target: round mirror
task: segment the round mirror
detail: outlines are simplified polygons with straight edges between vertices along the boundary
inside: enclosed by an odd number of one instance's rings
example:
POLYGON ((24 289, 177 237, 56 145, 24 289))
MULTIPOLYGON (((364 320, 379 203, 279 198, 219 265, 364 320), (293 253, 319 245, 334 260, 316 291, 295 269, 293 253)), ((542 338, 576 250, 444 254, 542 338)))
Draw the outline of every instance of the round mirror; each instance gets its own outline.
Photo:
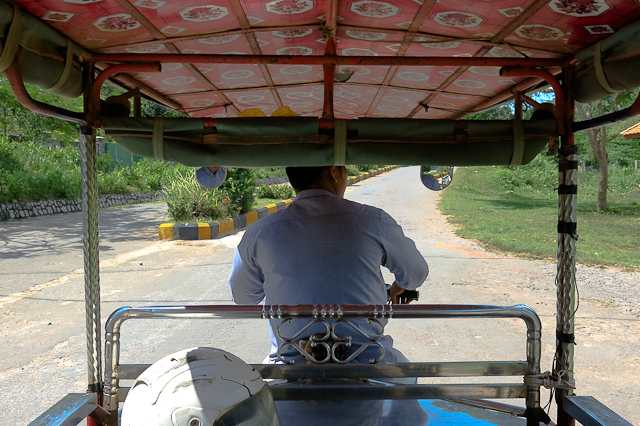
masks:
POLYGON ((454 166, 421 166, 420 171, 420 178, 424 186, 429 189, 435 191, 443 190, 451 184, 455 168, 454 166))

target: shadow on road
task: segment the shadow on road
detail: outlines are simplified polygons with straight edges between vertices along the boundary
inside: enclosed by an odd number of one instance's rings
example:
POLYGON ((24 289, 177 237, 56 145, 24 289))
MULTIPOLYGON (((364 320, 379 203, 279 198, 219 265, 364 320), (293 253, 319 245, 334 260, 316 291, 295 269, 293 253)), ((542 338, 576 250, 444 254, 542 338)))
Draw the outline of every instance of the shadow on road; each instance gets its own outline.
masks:
MULTIPOLYGON (((82 212, 76 212, 67 214, 30 218, 5 222, 0 222, 0 255, 5 259, 13 259, 33 257, 48 253, 62 254, 68 252, 82 251, 82 212)), ((135 240, 157 240, 157 229, 164 219, 167 206, 163 203, 153 203, 100 210, 99 215, 99 226, 100 253, 111 252, 113 244, 135 240)))

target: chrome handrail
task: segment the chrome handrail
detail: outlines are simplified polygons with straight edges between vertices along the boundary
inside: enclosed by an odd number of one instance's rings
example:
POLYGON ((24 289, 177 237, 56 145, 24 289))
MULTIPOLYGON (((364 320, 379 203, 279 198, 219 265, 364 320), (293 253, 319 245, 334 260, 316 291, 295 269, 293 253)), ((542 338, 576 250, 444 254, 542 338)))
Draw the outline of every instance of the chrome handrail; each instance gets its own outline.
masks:
MULTIPOLYGON (((541 342, 541 322, 536 313, 527 306, 521 305, 507 307, 480 305, 296 305, 194 305, 191 306, 159 306, 132 308, 126 306, 117 310, 107 320, 105 328, 105 365, 104 398, 105 409, 114 412, 118 407, 120 340, 120 330, 124 321, 131 319, 161 319, 174 318, 197 319, 256 319, 317 318, 372 318, 376 319, 389 318, 415 319, 480 317, 485 318, 521 318, 527 326, 527 334, 526 357, 530 375, 540 374, 541 342)), ((526 408, 538 409, 540 400, 540 386, 527 386, 526 393, 526 408)), ((311 365, 306 368, 318 367, 311 365)))

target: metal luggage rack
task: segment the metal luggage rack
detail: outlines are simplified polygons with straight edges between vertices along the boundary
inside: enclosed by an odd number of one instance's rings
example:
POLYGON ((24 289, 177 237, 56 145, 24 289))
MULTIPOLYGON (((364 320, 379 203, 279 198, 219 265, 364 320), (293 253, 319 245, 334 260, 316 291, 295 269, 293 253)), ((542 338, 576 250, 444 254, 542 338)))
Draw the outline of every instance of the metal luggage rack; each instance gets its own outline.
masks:
MULTIPOLYGON (((275 400, 359 399, 364 400, 397 399, 455 399, 460 400, 525 398, 527 412, 512 413, 526 416, 536 426, 540 412, 540 386, 525 385, 523 381, 518 383, 462 384, 404 384, 384 382, 388 386, 361 386, 355 393, 353 387, 338 383, 332 384, 329 379, 373 379, 382 380, 403 377, 461 377, 484 376, 527 376, 540 374, 541 340, 541 323, 536 313, 529 307, 522 305, 507 307, 476 305, 343 305, 189 305, 191 306, 123 307, 114 312, 106 322, 104 408, 112 413, 117 412, 118 404, 126 398, 129 388, 120 386, 120 380, 133 380, 147 368, 150 364, 120 364, 120 330, 124 321, 131 319, 163 319, 172 318, 195 319, 281 319, 283 323, 295 318, 308 318, 327 326, 327 335, 336 337, 334 347, 327 346, 330 355, 334 353, 335 345, 343 345, 352 336, 335 336, 335 322, 346 324, 370 340, 369 345, 379 346, 384 356, 384 350, 377 340, 384 334, 384 326, 380 335, 369 336, 349 320, 363 317, 375 322, 387 318, 418 319, 483 317, 481 318, 521 318, 527 326, 526 361, 452 362, 426 362, 383 364, 371 359, 371 364, 348 364, 353 355, 343 362, 326 363, 330 359, 316 359, 294 341, 310 327, 306 326, 292 337, 285 338, 279 349, 287 345, 295 347, 311 364, 298 365, 286 364, 251 364, 266 379, 324 379, 313 386, 298 386, 288 383, 279 383, 270 387, 275 400)), ((328 345, 320 337, 318 344, 328 345)), ((482 407, 482 402, 474 401, 482 407)), ((492 404, 486 402, 485 408, 492 404)))

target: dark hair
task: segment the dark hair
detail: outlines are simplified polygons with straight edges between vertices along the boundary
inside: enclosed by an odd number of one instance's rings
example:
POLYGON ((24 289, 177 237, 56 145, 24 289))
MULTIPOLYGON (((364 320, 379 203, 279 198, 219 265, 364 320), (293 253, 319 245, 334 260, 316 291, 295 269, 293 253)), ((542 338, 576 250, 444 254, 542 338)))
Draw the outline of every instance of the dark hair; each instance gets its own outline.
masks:
POLYGON ((300 191, 308 189, 316 184, 320 183, 323 178, 323 172, 331 166, 321 166, 319 167, 286 167, 285 171, 288 177, 290 183, 294 189, 300 191))

